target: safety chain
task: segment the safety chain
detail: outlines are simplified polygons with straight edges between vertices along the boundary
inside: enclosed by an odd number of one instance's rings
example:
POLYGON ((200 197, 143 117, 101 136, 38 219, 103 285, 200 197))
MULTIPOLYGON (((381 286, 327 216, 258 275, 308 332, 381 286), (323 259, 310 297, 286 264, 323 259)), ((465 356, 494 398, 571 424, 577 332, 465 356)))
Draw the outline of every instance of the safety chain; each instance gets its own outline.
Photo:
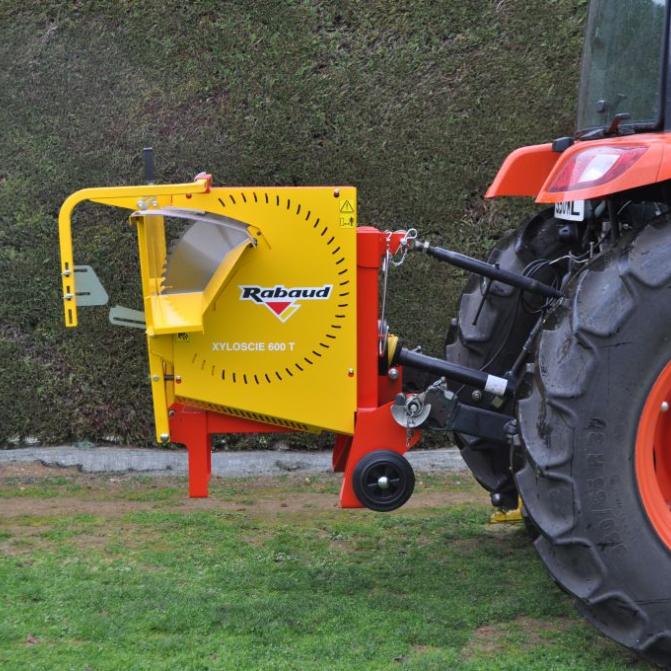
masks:
POLYGON ((389 270, 389 266, 399 267, 403 264, 406 258, 410 244, 418 237, 417 229, 411 228, 407 230, 396 231, 405 233, 399 242, 399 246, 393 255, 390 250, 391 242, 394 232, 385 230, 386 249, 382 267, 383 282, 382 283, 382 289, 381 312, 379 321, 378 342, 378 351, 380 356, 384 355, 388 332, 388 327, 385 320, 387 287, 389 270))

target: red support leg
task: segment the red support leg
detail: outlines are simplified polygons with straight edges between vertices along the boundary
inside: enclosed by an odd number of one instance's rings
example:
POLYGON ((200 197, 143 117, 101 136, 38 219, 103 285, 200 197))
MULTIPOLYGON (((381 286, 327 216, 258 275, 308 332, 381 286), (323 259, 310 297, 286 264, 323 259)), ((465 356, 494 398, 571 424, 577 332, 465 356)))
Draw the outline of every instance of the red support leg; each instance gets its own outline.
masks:
POLYGON ((405 429, 394 422, 390 409, 394 397, 402 391, 401 375, 394 380, 385 375, 379 376, 378 328, 379 308, 379 272, 387 247, 392 254, 398 249, 403 233, 394 233, 387 241, 387 234, 371 227, 360 227, 357 231, 357 348, 358 368, 357 409, 354 434, 349 449, 343 449, 337 441, 333 459, 344 472, 340 495, 340 505, 344 508, 358 508, 362 507, 353 489, 352 480, 354 469, 361 458, 368 453, 379 450, 390 450, 403 454, 418 442, 420 435, 419 431, 415 431, 409 441, 405 429))
POLYGON ((173 410, 174 414, 170 418, 171 437, 174 442, 186 445, 188 453, 189 494, 191 498, 208 497, 208 488, 211 472, 211 449, 208 429, 207 412, 184 406, 176 406, 173 410))
POLYGON ((209 437, 206 432, 200 435, 198 439, 193 438, 188 442, 186 446, 189 453, 189 495, 192 499, 201 498, 206 498, 208 494, 208 487, 210 480, 212 452, 209 437))
POLYGON ((189 490, 189 496, 192 498, 204 498, 208 496, 208 489, 211 471, 211 452, 208 433, 205 431, 196 438, 192 438, 187 444, 188 454, 189 490))

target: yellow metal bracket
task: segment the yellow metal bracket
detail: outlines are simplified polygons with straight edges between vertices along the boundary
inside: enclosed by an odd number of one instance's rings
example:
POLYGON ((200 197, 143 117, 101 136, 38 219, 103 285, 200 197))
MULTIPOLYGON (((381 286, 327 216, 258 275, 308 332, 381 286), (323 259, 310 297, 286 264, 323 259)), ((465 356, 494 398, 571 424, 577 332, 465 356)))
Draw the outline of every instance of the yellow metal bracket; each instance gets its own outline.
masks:
POLYGON ((502 509, 500 509, 491 514, 489 521, 490 524, 500 524, 519 523, 523 521, 522 510, 522 502, 521 498, 518 498, 518 507, 514 510, 507 511, 502 509))

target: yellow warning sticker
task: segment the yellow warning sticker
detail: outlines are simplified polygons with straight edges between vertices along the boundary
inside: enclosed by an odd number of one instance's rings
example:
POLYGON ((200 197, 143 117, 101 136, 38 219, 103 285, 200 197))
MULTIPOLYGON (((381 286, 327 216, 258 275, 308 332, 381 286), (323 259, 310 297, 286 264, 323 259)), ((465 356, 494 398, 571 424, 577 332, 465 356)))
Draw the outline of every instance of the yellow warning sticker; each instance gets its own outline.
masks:
POLYGON ((341 199, 339 202, 340 224, 341 227, 356 227, 356 211, 352 202, 348 199, 341 199))

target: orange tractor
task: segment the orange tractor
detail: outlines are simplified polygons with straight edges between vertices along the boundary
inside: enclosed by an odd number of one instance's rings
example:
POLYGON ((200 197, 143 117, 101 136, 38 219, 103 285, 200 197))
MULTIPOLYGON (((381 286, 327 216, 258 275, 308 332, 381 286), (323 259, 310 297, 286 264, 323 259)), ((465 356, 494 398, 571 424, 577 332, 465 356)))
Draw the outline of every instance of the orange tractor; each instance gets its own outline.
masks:
POLYGON ((388 233, 356 225, 356 191, 350 187, 214 187, 205 173, 185 185, 148 185, 83 190, 69 197, 60 212, 61 267, 66 326, 77 326, 77 307, 103 304, 108 299, 90 266, 74 266, 70 221, 73 208, 84 199, 128 209, 137 230, 144 309, 111 308, 110 321, 146 332, 157 440, 187 444, 191 496, 207 496, 211 433, 327 430, 336 434, 333 469, 344 473, 340 504, 388 512, 404 504, 413 492, 414 475, 403 454, 418 442, 422 430, 452 431, 465 460, 497 509, 514 510, 520 500, 538 552, 556 582, 576 598, 584 615, 605 634, 656 663, 671 667, 671 132, 670 3, 663 0, 592 0, 589 12, 576 134, 550 143, 518 149, 506 159, 486 196, 524 196, 549 205, 498 242, 485 262, 419 240, 414 230, 388 233), (436 358, 406 346, 389 331, 384 315, 387 271, 414 250, 471 272, 447 337, 444 357, 436 358))
MULTIPOLYGON (((580 610, 602 632, 657 664, 671 667, 671 333, 671 130, 670 3, 662 0, 591 1, 586 32, 576 134, 547 144, 517 149, 506 159, 486 196, 530 196, 538 203, 554 204, 498 243, 488 260, 505 269, 540 278, 561 290, 563 298, 538 304, 502 283, 488 284, 473 277, 461 297, 459 316, 447 341, 446 358, 508 377, 516 391, 501 407, 516 414, 520 434, 509 451, 478 437, 458 436, 464 457, 495 503, 511 506, 513 496, 520 494, 538 553, 555 581, 576 599, 580 610)), ((498 405, 475 389, 465 388, 458 395, 498 405)))

